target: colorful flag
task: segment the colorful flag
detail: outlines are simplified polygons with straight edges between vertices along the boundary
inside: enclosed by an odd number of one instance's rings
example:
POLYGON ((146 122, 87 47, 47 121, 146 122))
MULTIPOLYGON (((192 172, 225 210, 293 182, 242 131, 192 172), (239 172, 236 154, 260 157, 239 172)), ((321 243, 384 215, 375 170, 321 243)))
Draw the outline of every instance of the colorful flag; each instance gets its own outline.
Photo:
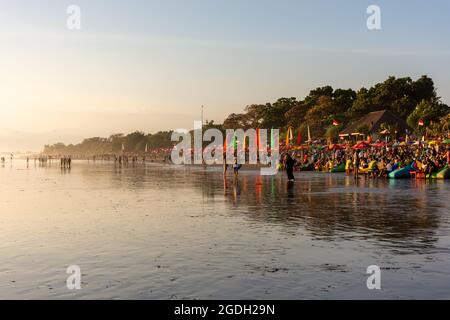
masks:
POLYGON ((289 127, 286 134, 286 146, 289 146, 290 144, 290 142, 293 138, 292 128, 290 127, 289 127))
POLYGON ((332 123, 333 126, 339 126, 340 124, 338 120, 334 119, 332 123))
POLYGON ((422 119, 420 119, 418 123, 419 126, 424 126, 424 120, 422 119))
POLYGON ((259 151, 260 141, 260 130, 258 127, 256 130, 256 140, 257 148, 259 151))
POLYGON ((308 141, 311 142, 312 141, 311 138, 310 128, 308 124, 307 131, 308 129, 308 141))
POLYGON ((301 129, 298 130, 297 145, 300 146, 301 144, 301 129))
POLYGON ((271 129, 271 147, 274 147, 274 142, 273 129, 271 129))

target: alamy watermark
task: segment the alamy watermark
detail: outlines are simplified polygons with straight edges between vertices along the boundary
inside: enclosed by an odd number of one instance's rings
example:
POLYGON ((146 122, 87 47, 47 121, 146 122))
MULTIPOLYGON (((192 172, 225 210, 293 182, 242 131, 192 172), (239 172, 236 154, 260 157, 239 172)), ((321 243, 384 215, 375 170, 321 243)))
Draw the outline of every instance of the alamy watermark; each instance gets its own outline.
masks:
POLYGON ((372 265, 367 267, 366 273, 370 275, 367 280, 366 284, 368 289, 371 290, 381 290, 381 270, 379 266, 375 265, 372 265))
POLYGON ((81 270, 79 266, 77 265, 72 265, 67 268, 66 273, 71 275, 67 278, 66 283, 66 285, 69 290, 80 290, 81 288, 81 270))
POLYGON ((66 10, 66 12, 68 16, 66 21, 66 25, 69 30, 80 30, 81 28, 81 8, 77 5, 69 5, 66 10))
POLYGON ((366 12, 369 16, 366 23, 368 29, 372 31, 375 30, 381 30, 381 8, 377 5, 371 5, 367 8, 366 12))
POLYGON ((172 149, 171 156, 172 163, 179 165, 184 164, 210 165, 219 164, 259 164, 268 166, 260 168, 261 175, 276 175, 280 158, 279 153, 279 129, 249 129, 245 131, 242 129, 226 129, 225 138, 220 130, 212 128, 202 131, 202 121, 194 121, 193 140, 191 132, 185 129, 180 129, 173 131, 171 139, 174 142, 180 142, 172 149), (212 142, 207 146, 203 148, 203 142, 212 142), (270 132, 270 145, 268 141, 269 136, 270 132))

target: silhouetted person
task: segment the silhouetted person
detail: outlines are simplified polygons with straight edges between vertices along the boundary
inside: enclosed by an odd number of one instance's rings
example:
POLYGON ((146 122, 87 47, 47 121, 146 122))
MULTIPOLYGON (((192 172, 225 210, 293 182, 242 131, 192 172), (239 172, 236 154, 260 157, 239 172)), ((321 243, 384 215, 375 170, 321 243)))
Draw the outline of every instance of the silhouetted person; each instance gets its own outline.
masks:
POLYGON ((289 182, 290 181, 295 181, 295 178, 293 173, 294 171, 294 167, 296 163, 296 161, 292 158, 290 154, 287 154, 285 160, 285 166, 289 182))

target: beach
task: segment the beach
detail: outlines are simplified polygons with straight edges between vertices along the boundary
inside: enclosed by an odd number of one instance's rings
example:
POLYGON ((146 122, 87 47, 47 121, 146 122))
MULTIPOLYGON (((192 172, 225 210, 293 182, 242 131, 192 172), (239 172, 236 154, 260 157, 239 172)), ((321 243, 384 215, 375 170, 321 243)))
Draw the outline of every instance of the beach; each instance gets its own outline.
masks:
POLYGON ((225 180, 220 167, 189 167, 146 163, 119 167, 113 163, 74 161, 71 170, 61 170, 59 163, 44 167, 35 166, 31 160, 28 169, 25 161, 15 160, 0 167, 0 254, 2 261, 0 272, 0 298, 5 299, 319 299, 408 299, 450 299, 449 275, 450 214, 448 198, 450 184, 447 180, 435 181, 371 179, 354 179, 343 174, 295 172, 296 182, 288 184, 285 174, 264 177, 254 170, 241 170, 238 180, 234 180, 231 171, 225 180), (71 291, 66 288, 66 268, 71 265, 79 265, 82 275, 82 290, 71 291), (371 265, 379 265, 382 271, 382 290, 368 290, 366 268, 371 265))

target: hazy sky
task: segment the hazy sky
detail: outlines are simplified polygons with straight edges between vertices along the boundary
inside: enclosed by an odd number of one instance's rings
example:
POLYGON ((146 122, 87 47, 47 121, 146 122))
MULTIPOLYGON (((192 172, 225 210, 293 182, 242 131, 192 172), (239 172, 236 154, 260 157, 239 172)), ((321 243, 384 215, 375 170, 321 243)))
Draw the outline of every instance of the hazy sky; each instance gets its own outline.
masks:
POLYGON ((39 150, 45 143, 78 142, 86 136, 107 136, 112 133, 140 130, 151 133, 162 129, 191 128, 195 119, 200 119, 200 106, 205 104, 205 118, 221 122, 229 113, 240 112, 247 104, 273 101, 280 97, 303 97, 313 88, 324 85, 356 89, 382 81, 390 75, 418 77, 425 73, 433 78, 444 101, 450 103, 450 0, 422 1, 401 0, 391 1, 344 0, 340 1, 192 0, 175 1, 127 0, 0 0, 0 150, 30 149, 39 150), (369 31, 366 26, 366 8, 371 4, 380 5, 382 12, 382 31, 369 31), (72 31, 66 28, 67 8, 71 3, 81 7, 81 31, 72 31))

